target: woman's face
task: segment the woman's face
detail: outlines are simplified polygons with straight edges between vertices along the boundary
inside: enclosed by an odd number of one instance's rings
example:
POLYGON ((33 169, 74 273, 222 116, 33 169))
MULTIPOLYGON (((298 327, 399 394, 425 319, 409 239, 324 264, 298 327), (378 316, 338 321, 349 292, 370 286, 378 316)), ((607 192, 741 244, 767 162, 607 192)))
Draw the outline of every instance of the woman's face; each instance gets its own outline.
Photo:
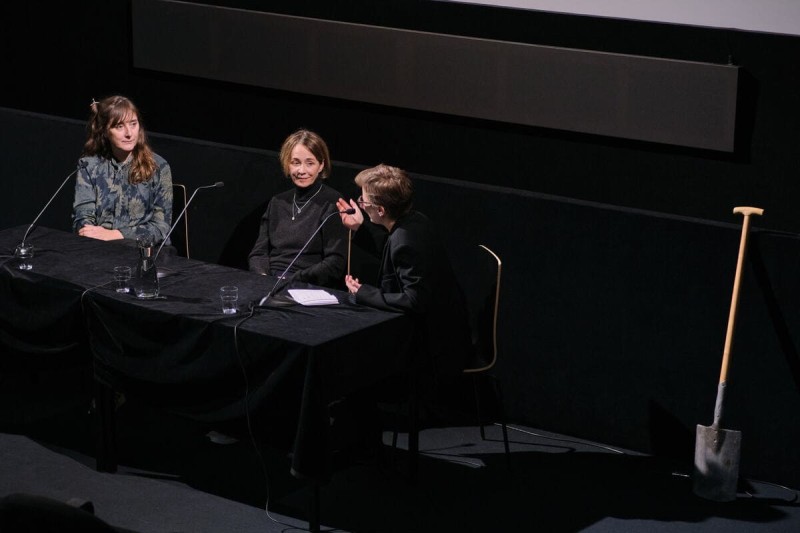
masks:
POLYGON ((292 149, 289 165, 289 171, 291 179, 296 186, 302 188, 306 188, 314 184, 323 168, 324 164, 318 160, 306 146, 299 144, 292 149))
POLYGON ((113 156, 120 162, 125 160, 134 149, 138 141, 140 129, 138 118, 135 114, 127 114, 122 121, 108 129, 108 137, 111 144, 113 156))

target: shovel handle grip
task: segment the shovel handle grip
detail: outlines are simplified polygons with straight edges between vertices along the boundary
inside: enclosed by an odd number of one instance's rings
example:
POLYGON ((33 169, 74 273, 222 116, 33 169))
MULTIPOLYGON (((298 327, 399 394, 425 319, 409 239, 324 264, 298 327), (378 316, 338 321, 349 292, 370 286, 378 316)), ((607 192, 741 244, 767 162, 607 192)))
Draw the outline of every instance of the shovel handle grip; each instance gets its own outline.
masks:
POLYGON ((733 214, 742 214, 746 217, 752 215, 762 215, 764 210, 762 208, 742 206, 733 208, 733 214))
POLYGON ((739 296, 739 291, 747 242, 747 238, 749 231, 750 215, 762 215, 764 210, 756 207, 739 206, 733 209, 733 214, 743 214, 743 223, 738 256, 727 329, 721 369, 719 383, 722 384, 726 382, 734 329, 739 296))

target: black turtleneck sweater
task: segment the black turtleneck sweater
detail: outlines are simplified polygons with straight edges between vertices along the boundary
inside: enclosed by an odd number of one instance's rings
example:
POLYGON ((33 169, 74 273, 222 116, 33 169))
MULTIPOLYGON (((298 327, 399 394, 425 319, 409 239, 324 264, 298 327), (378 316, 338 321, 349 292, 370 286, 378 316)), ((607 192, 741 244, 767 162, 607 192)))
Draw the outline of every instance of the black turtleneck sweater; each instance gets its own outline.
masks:
MULTIPOLYGON (((337 212, 336 202, 341 194, 319 180, 307 189, 294 188, 276 195, 271 199, 261 220, 259 236, 249 255, 249 269, 257 274, 281 275, 315 231, 331 213, 337 212)), ((338 216, 333 215, 325 223, 298 258, 288 273, 295 280, 338 289, 343 288, 347 248, 347 231, 338 216)))

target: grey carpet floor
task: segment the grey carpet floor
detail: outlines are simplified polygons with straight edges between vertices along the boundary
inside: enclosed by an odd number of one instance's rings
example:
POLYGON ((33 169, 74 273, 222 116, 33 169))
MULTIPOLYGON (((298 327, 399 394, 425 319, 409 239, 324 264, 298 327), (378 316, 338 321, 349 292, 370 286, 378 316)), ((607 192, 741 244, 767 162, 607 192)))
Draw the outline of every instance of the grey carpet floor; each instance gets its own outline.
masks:
MULTIPOLYGON (((386 432, 379 459, 354 457, 339 461, 330 482, 321 487, 321 530, 348 533, 522 532, 526 531, 608 533, 617 532, 744 533, 800 531, 800 503, 797 490, 761 480, 740 479, 737 500, 725 503, 708 502, 693 495, 689 474, 693 456, 668 461, 601 444, 512 424, 510 466, 506 462, 499 427, 490 425, 485 441, 473 425, 452 427, 427 427, 421 434, 418 482, 412 483, 407 474, 408 458, 402 433, 397 451, 388 446, 392 435, 386 432)), ((286 453, 254 446, 247 437, 232 445, 213 444, 204 436, 208 428, 128 402, 118 410, 119 472, 112 474, 95 471, 92 417, 87 409, 90 396, 88 387, 76 394, 63 374, 46 381, 0 380, 0 498, 15 493, 43 496, 63 503, 72 499, 92 502, 97 517, 114 526, 139 533, 280 533, 306 529, 310 496, 308 486, 289 475, 286 453)))
MULTIPOLYGON (((401 472, 408 456, 387 446, 382 464, 362 460, 343 466, 321 490, 322 531, 359 532, 530 531, 599 532, 800 532, 800 511, 795 490, 765 482, 744 480, 737 501, 722 504, 704 501, 693 495, 687 474, 646 456, 520 426, 512 431, 511 470, 506 466, 498 427, 490 428, 490 441, 481 441, 476 427, 429 428, 422 432, 420 471, 416 484, 401 472)), ((287 480, 279 457, 261 469, 253 459, 233 460, 248 455, 246 441, 225 447, 198 440, 198 448, 206 448, 214 464, 172 463, 174 467, 151 470, 123 464, 116 474, 98 473, 92 466, 91 456, 23 435, 0 433, 0 496, 15 493, 35 494, 62 501, 76 498, 93 502, 96 515, 111 525, 142 533, 267 532, 302 531, 307 527, 306 514, 310 493, 304 485, 287 480), (214 470, 206 476, 188 476, 186 469, 214 470), (239 485, 239 496, 224 485, 239 485)), ((166 450, 171 443, 155 441, 143 456, 166 450)))

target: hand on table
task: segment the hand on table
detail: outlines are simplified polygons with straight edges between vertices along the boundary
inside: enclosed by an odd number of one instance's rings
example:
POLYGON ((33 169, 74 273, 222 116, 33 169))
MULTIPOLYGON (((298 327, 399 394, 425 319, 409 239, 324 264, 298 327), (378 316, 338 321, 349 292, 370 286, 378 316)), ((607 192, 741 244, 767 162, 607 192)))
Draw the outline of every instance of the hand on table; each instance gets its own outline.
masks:
POLYGON ((113 229, 107 229, 101 226, 89 225, 83 225, 78 231, 78 235, 105 241, 116 240, 123 239, 123 235, 119 230, 113 229))

